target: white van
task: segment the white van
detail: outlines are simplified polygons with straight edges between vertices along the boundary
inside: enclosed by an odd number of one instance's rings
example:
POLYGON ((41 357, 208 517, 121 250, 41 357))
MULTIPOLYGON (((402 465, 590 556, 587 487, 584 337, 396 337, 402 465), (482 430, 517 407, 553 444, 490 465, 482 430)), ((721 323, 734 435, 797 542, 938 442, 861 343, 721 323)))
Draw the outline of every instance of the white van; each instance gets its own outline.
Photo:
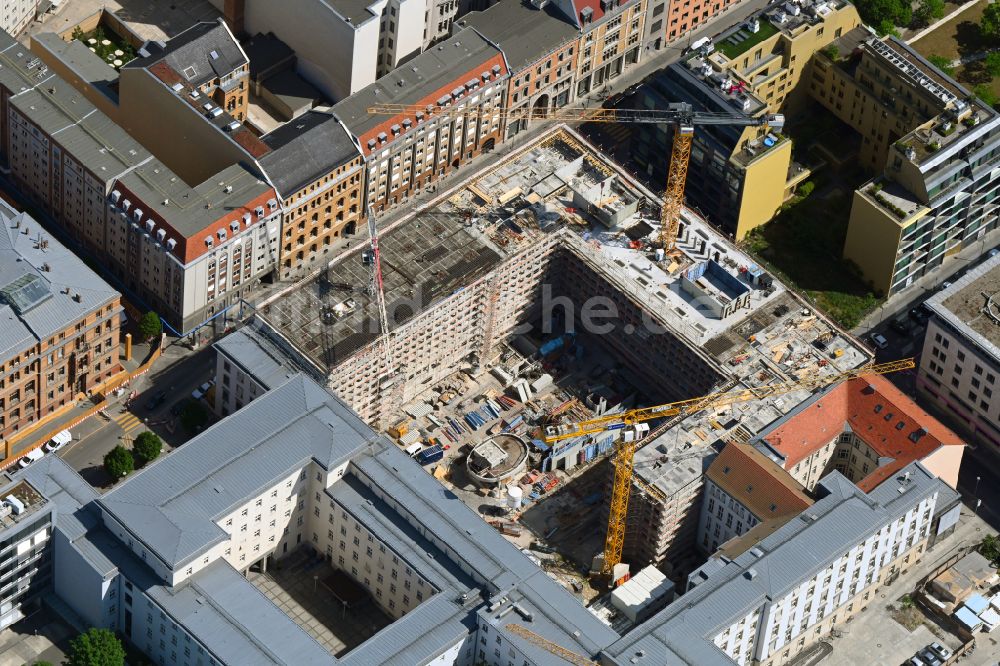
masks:
POLYGON ((45 452, 53 452, 60 449, 71 441, 72 441, 72 436, 69 430, 63 430, 58 433, 48 442, 43 447, 45 452))
POLYGON ((414 457, 424 449, 424 444, 421 442, 416 442, 411 444, 404 449, 407 455, 414 457))
POLYGON ((19 466, 22 470, 27 467, 32 463, 42 458, 44 454, 41 448, 35 448, 19 460, 19 466))

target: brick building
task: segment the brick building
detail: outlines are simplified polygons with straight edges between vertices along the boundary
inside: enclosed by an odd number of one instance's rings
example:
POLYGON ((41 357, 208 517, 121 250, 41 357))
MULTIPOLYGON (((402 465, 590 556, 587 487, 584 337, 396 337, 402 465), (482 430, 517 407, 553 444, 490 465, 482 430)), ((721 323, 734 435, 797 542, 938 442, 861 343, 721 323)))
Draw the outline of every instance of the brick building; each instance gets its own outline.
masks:
POLYGON ((5 439, 44 419, 61 407, 72 403, 79 394, 86 394, 121 370, 119 362, 119 342, 120 296, 67 249, 49 236, 36 221, 0 202, 0 309, 2 352, 0 356, 0 435, 5 439))

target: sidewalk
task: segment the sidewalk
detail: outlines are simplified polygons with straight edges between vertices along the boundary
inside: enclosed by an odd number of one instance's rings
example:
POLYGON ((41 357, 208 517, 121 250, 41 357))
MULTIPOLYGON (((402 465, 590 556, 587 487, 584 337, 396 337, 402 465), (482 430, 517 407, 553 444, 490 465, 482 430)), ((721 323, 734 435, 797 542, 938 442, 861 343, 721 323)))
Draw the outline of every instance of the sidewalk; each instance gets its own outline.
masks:
POLYGON ((989 250, 1000 246, 1000 230, 996 230, 950 258, 946 258, 942 266, 918 279, 908 287, 890 297, 878 308, 862 320, 852 333, 859 337, 863 336, 883 323, 923 301, 943 283, 977 263, 982 256, 987 254, 989 250))

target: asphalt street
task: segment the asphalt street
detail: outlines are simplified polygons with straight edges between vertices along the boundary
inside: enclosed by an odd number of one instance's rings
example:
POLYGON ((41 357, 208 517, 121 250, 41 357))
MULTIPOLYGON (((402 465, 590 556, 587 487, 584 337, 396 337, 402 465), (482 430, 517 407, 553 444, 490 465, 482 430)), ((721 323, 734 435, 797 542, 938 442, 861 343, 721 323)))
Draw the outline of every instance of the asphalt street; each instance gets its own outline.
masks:
POLYGON ((94 487, 106 487, 110 481, 103 469, 103 457, 119 443, 129 448, 135 437, 148 429, 161 437, 165 445, 164 452, 181 445, 191 436, 180 424, 179 415, 172 411, 174 406, 188 401, 193 390, 214 376, 215 364, 214 350, 209 346, 193 352, 179 345, 166 348, 149 373, 136 379, 125 394, 108 408, 104 415, 98 414, 73 429, 74 440, 60 451, 59 455, 94 487), (132 389, 138 393, 127 408, 123 402, 132 389), (151 400, 162 392, 164 396, 153 408, 149 409, 151 400))

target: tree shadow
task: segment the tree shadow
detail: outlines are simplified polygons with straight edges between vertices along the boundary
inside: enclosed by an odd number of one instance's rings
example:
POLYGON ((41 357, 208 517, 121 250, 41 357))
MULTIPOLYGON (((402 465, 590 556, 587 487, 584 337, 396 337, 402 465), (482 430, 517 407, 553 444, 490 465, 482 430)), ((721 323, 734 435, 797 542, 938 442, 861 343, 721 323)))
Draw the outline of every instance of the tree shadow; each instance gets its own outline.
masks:
POLYGON ((983 61, 978 61, 965 65, 962 69, 959 79, 962 83, 966 83, 974 86, 982 84, 989 85, 994 77, 986 70, 983 61))
POLYGON ((981 33, 979 24, 971 21, 963 21, 956 25, 955 36, 956 50, 960 56, 970 55, 981 51, 987 47, 987 45, 981 33))

